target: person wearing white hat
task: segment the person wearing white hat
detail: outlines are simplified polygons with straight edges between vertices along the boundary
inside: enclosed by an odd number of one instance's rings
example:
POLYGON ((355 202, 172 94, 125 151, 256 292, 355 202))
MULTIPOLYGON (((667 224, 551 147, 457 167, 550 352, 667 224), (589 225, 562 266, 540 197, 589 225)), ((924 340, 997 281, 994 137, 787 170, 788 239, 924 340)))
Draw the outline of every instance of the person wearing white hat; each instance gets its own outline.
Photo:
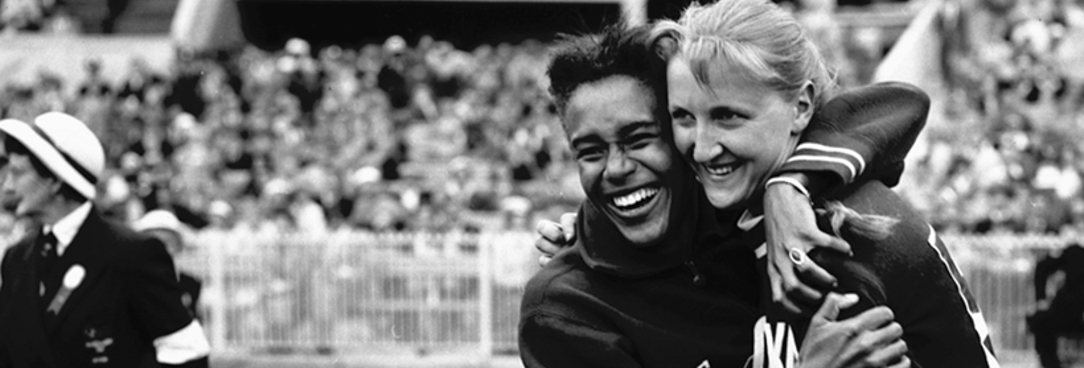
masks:
MULTIPOLYGON (((163 209, 156 209, 146 213, 139 219, 132 223, 132 227, 139 232, 158 238, 165 245, 168 252, 174 258, 178 257, 186 248, 185 235, 188 231, 187 227, 171 212, 163 209)), ((193 317, 199 318, 197 307, 202 285, 199 279, 188 273, 177 269, 177 278, 182 290, 182 302, 193 317)))
POLYGON ((206 367, 209 345, 200 325, 184 307, 172 260, 161 241, 103 218, 93 203, 105 160, 101 143, 83 122, 69 115, 51 112, 39 116, 31 123, 10 119, 0 120, 0 131, 3 135, 2 154, 5 174, 0 182, 0 205, 18 218, 28 220, 37 225, 6 251, 0 270, 3 282, 0 286, 0 348, 0 367, 135 367, 146 354, 154 354, 160 364, 168 366, 206 367))

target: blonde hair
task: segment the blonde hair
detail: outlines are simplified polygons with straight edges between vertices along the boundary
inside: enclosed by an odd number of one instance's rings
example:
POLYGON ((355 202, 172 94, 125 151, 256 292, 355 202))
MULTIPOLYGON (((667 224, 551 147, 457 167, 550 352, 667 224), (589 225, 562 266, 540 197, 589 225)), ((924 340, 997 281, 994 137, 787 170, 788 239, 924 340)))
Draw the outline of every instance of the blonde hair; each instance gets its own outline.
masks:
POLYGON ((837 201, 827 201, 825 205, 831 229, 837 237, 843 238, 843 231, 845 226, 855 234, 862 237, 873 240, 883 240, 892 234, 892 230, 899 220, 895 218, 887 216, 872 214, 861 214, 837 201))
POLYGON ((710 70, 712 64, 725 61, 743 68, 759 80, 790 98, 797 96, 807 81, 813 82, 814 90, 814 107, 820 107, 836 89, 833 72, 804 29, 791 14, 768 0, 721 0, 708 6, 695 4, 686 9, 677 22, 667 20, 659 22, 652 32, 652 43, 663 56, 669 58, 679 54, 688 61, 698 82, 703 86, 710 84, 710 70))

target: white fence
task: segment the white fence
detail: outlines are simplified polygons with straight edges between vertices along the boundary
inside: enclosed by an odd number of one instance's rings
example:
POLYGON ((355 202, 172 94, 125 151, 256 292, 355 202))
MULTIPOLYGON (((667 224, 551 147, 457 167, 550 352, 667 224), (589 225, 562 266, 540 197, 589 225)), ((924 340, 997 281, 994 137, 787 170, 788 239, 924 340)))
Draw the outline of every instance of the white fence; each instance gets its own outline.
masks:
MULTIPOLYGON (((532 233, 456 234, 377 234, 362 232, 343 232, 315 235, 233 232, 201 232, 192 239, 193 246, 178 262, 179 268, 205 280, 200 309, 214 350, 219 352, 274 353, 374 354, 408 356, 451 354, 485 357, 516 354, 516 334, 520 296, 525 282, 537 269, 532 233)), ((983 309, 998 351, 1011 354, 1029 352, 1031 344, 1023 320, 1032 305, 1031 273, 1035 261, 1051 249, 1060 248, 1072 239, 1053 237, 999 236, 991 237, 957 236, 945 238, 983 309)))
POLYGON ((515 353, 515 335, 522 286, 537 269, 530 233, 468 234, 376 234, 361 232, 345 232, 311 236, 244 233, 203 233, 192 239, 193 247, 177 261, 179 268, 205 280, 200 310, 215 351, 278 352, 311 352, 427 355, 439 353, 476 354, 515 353))

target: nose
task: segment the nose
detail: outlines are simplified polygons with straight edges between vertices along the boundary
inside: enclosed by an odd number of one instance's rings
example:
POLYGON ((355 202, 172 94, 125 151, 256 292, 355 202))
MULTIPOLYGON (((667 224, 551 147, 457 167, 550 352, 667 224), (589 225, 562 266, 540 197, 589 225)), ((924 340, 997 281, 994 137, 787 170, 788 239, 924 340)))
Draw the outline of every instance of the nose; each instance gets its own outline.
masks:
POLYGON ((5 167, 0 167, 0 193, 8 193, 14 191, 14 184, 8 169, 5 167))
POLYGON ((698 122, 695 134, 693 153, 693 161, 701 163, 708 162, 720 155, 724 152, 724 148, 719 140, 720 136, 718 131, 712 128, 710 124, 698 122))
POLYGON ((624 149, 616 148, 618 149, 611 149, 607 157, 604 178, 608 180, 622 180, 634 171, 635 166, 630 159, 624 149))

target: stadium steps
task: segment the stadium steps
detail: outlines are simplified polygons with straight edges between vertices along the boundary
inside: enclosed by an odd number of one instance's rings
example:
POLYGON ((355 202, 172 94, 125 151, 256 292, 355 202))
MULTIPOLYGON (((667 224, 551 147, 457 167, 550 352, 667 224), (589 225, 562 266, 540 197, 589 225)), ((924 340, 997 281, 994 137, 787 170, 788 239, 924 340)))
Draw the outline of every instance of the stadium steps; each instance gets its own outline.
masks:
MULTIPOLYGON (((129 0, 129 4, 115 26, 115 34, 168 34, 174 13, 180 0, 129 0)), ((63 3, 71 14, 78 18, 84 32, 92 34, 101 33, 101 23, 108 13, 107 0, 64 0, 63 3)))
POLYGON ((67 9, 68 13, 73 15, 79 22, 83 31, 89 33, 101 33, 101 22, 108 13, 107 0, 65 0, 60 3, 67 9))
POLYGON ((129 7, 121 17, 116 26, 116 33, 121 34, 167 34, 169 33, 173 15, 176 10, 179 0, 131 0, 129 7))

